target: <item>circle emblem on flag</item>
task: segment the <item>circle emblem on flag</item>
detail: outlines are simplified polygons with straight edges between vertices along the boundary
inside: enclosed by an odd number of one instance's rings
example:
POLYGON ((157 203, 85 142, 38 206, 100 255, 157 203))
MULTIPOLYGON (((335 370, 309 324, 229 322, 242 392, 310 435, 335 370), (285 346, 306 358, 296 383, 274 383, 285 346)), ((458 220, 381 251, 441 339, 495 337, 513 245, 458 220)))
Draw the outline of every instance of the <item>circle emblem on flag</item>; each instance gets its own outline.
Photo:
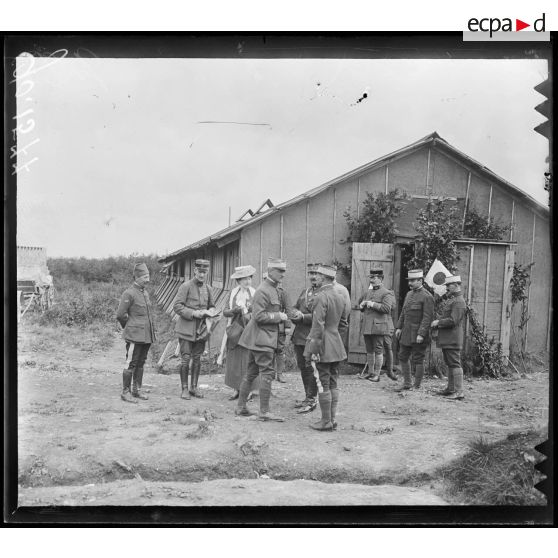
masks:
POLYGON ((432 279, 434 284, 439 285, 444 285, 445 283, 446 276, 444 272, 438 272, 434 274, 433 279, 432 279))

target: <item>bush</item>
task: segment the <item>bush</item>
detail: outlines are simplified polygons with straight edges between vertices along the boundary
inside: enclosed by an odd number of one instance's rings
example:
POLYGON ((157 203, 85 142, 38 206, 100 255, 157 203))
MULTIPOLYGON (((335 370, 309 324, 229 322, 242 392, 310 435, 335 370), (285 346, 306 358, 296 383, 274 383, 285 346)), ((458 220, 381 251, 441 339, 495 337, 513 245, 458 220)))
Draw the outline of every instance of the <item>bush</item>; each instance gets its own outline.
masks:
POLYGON ((502 240, 505 234, 509 232, 511 227, 510 225, 504 225, 497 222, 495 218, 483 215, 477 211, 475 207, 468 207, 467 210, 463 230, 463 236, 467 238, 494 240, 502 240))

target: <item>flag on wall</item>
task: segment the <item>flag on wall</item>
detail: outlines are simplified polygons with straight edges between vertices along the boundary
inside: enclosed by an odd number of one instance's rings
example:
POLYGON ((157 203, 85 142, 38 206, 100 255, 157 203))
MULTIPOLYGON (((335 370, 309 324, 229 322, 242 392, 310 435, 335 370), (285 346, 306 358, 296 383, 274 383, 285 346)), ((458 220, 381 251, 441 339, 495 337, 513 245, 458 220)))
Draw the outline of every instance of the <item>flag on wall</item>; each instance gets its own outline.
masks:
POLYGON ((446 277, 448 277, 452 275, 439 259, 435 259, 432 265, 425 278, 425 282, 439 295, 441 296, 446 293, 445 282, 446 277))

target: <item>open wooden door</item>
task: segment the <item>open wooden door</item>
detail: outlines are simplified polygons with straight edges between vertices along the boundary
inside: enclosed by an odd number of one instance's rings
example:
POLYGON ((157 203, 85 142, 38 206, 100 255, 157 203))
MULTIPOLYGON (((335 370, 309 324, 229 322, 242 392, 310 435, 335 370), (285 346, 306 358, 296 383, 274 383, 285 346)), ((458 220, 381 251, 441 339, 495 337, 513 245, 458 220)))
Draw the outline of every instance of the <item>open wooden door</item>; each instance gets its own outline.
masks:
POLYGON ((384 284, 388 289, 393 289, 394 275, 394 248, 393 244, 377 243, 353 243, 352 258, 351 297, 351 311, 349 333, 349 350, 348 361, 352 363, 366 363, 366 353, 362 331, 362 315, 358 306, 360 298, 365 294, 369 285, 369 272, 372 267, 381 266, 384 271, 384 284))

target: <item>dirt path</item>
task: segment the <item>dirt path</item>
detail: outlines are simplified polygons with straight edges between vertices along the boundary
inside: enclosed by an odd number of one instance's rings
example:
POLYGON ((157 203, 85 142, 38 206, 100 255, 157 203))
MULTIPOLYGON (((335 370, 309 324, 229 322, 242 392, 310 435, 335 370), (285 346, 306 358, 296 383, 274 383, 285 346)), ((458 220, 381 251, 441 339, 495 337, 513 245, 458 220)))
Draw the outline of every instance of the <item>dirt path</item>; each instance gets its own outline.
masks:
MULTIPOLYGON (((119 400, 123 359, 120 342, 104 352, 90 353, 62 343, 36 352, 22 342, 19 358, 19 484, 25 502, 53 503, 72 494, 69 487, 46 490, 36 488, 107 483, 140 478, 149 484, 114 484, 113 496, 122 504, 138 503, 138 490, 150 490, 155 498, 167 498, 160 483, 209 481, 219 479, 236 479, 313 480, 325 482, 419 487, 427 492, 438 491, 434 473, 438 467, 465 453, 469 442, 481 436, 490 441, 502 438, 511 432, 545 428, 548 420, 548 375, 538 374, 513 381, 467 381, 465 402, 452 402, 433 396, 432 391, 442 386, 439 380, 427 380, 421 391, 396 394, 394 383, 384 377, 378 385, 349 376, 340 377, 339 431, 321 434, 307 427, 319 414, 298 415, 293 408, 294 399, 302 397, 299 373, 286 374, 287 384, 274 384, 273 410, 287 418, 285 423, 264 423, 234 416, 234 403, 227 400, 230 390, 224 385, 222 373, 200 377, 205 399, 180 400, 178 376, 160 375, 147 368, 143 383, 150 387, 149 400, 133 405, 119 400)), ((243 490, 230 488, 226 494, 251 494, 256 502, 261 484, 256 483, 243 490)), ((91 493, 97 505, 104 503, 102 488, 95 486, 91 493)), ((289 483, 293 504, 301 486, 289 483)), ((187 490, 198 495, 198 487, 189 484, 187 490)), ((380 492, 370 494, 370 498, 384 498, 380 492)), ((344 494, 342 487, 331 498, 344 494)), ((393 493, 394 502, 403 495, 393 493)), ((267 482, 266 489, 276 484, 267 482)))

